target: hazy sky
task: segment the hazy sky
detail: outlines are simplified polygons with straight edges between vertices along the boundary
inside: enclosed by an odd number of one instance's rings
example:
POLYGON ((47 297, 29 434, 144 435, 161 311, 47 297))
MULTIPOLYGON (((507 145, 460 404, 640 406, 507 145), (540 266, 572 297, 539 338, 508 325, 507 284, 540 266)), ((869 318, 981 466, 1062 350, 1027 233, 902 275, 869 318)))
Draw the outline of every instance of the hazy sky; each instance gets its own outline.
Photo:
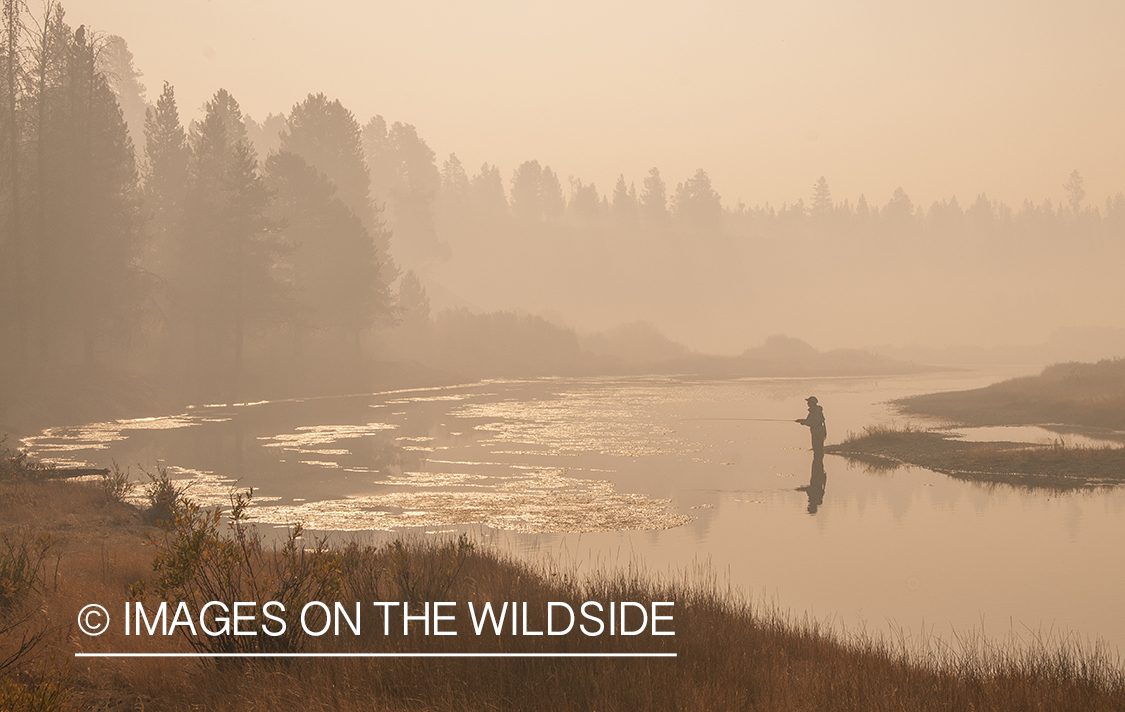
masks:
POLYGON ((981 191, 1017 206, 1024 198, 1060 200, 1069 171, 1080 170, 1094 202, 1125 189, 1125 53, 1120 34, 1125 24, 1125 3, 1108 0, 1055 0, 910 2, 899 0, 729 2, 613 1, 523 2, 426 2, 190 0, 64 0, 69 22, 126 37, 152 99, 166 78, 175 85, 183 114, 190 116, 218 87, 227 87, 254 118, 289 109, 309 92, 321 91, 349 106, 362 123, 377 112, 389 120, 413 123, 441 159, 454 150, 473 171, 484 161, 499 164, 506 181, 517 164, 532 157, 609 192, 619 172, 639 185, 649 167, 658 166, 671 187, 702 166, 727 204, 808 201, 816 177, 826 175, 836 200, 866 195, 870 203, 884 204, 899 185, 919 204, 956 195, 965 206, 981 191))

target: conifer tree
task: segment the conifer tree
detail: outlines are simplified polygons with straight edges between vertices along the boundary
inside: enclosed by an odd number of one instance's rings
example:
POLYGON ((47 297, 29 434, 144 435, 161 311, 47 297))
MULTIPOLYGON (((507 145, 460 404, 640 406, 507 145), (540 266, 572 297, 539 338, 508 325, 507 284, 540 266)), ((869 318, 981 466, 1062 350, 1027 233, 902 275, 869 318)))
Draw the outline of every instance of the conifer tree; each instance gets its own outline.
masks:
POLYGON ((297 154, 281 151, 270 156, 265 163, 265 181, 275 197, 270 215, 284 226, 281 234, 293 249, 287 260, 296 303, 300 305, 291 322, 300 344, 307 334, 319 329, 334 332, 349 339, 358 347, 363 333, 378 321, 388 320, 393 312, 389 291, 380 278, 379 254, 362 222, 337 195, 337 186, 297 154))
POLYGON ((825 216, 832 211, 833 205, 831 195, 828 184, 824 176, 821 176, 814 185, 814 190, 810 207, 812 215, 820 217, 825 216))
POLYGON ((638 202, 635 186, 631 184, 627 187, 622 173, 616 182, 611 205, 615 215, 626 224, 632 223, 637 218, 638 202))
POLYGON ((186 133, 180 120, 173 86, 165 81, 162 93, 154 106, 147 109, 144 124, 146 166, 144 190, 145 207, 149 217, 149 231, 152 238, 147 262, 156 274, 168 275, 172 268, 173 256, 172 251, 177 242, 176 231, 181 225, 183 205, 187 189, 189 150, 186 133))
POLYGON ((63 310, 76 320, 83 337, 83 351, 87 367, 93 366, 97 349, 109 337, 126 338, 135 325, 144 290, 137 263, 142 242, 139 185, 134 148, 120 108, 105 76, 96 68, 97 48, 91 33, 83 33, 80 26, 70 47, 66 92, 71 113, 69 125, 70 136, 67 166, 70 174, 70 203, 63 212, 65 252, 69 257, 69 283, 61 290, 69 296, 63 310))
POLYGON ((710 179, 703 169, 698 169, 693 177, 682 183, 678 184, 673 203, 675 217, 687 225, 707 230, 713 230, 718 228, 722 212, 720 197, 712 187, 710 179))
POLYGON ((131 52, 125 39, 116 35, 110 35, 103 40, 97 54, 97 64, 99 72, 104 75, 120 106, 132 141, 137 151, 137 163, 143 159, 144 127, 148 106, 145 97, 146 87, 140 82, 141 72, 136 69, 131 52))
POLYGON ((226 90, 220 89, 205 107, 205 118, 190 131, 191 154, 183 229, 179 231, 174 286, 181 319, 191 333, 194 359, 215 371, 230 374, 229 388, 237 394, 243 369, 243 352, 247 334, 285 320, 286 288, 273 268, 284 247, 275 234, 276 225, 266 214, 272 196, 258 172, 256 156, 246 136, 238 103, 226 90))
POLYGON ((472 199, 476 214, 486 222, 494 223, 501 222, 507 218, 509 208, 508 199, 505 193, 499 167, 487 163, 482 164, 480 171, 472 177, 470 183, 472 199))
POLYGON ((641 213, 650 224, 662 224, 667 217, 667 198, 666 187, 658 169, 654 167, 649 171, 649 175, 644 179, 642 193, 640 199, 641 213))
POLYGON ((289 115, 286 128, 280 134, 280 150, 290 152, 299 156, 326 176, 337 188, 336 197, 362 220, 369 230, 374 227, 376 218, 370 197, 371 181, 364 155, 360 128, 352 113, 337 100, 329 101, 323 93, 309 94, 304 101, 294 106, 289 115))
POLYGON ((544 212, 541 198, 542 192, 542 168, 537 159, 523 162, 514 172, 511 181, 511 204, 513 213, 516 218, 530 223, 537 222, 543 219, 544 212))

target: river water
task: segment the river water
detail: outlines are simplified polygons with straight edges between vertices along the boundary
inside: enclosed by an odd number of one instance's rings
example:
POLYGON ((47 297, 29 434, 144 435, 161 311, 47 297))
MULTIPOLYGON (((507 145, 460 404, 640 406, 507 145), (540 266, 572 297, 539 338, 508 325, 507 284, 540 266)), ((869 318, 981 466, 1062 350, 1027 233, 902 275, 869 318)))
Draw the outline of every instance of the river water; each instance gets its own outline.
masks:
MULTIPOLYGON (((298 521, 339 538, 377 539, 409 532, 423 536, 468 531, 478 542, 583 571, 634 565, 667 577, 699 569, 755 600, 844 628, 955 640, 975 632, 996 639, 1070 636, 1083 644, 1103 643, 1125 650, 1125 558, 1119 553, 1125 526, 1125 491, 1121 488, 1060 494, 967 483, 917 467, 872 473, 837 456, 824 456, 822 477, 812 455, 808 430, 792 421, 805 415, 804 397, 815 394, 825 408, 829 444, 870 424, 907 423, 886 401, 915 393, 977 387, 1038 369, 996 368, 884 378, 757 379, 710 381, 670 377, 498 380, 449 387, 244 404, 205 404, 163 417, 50 429, 23 442, 35 456, 64 463, 154 468, 160 462, 173 477, 191 481, 189 495, 208 503, 223 503, 232 486, 254 489, 252 517, 266 525, 298 521)), ((1004 439, 1041 440, 1051 432, 1004 428, 1004 439)))

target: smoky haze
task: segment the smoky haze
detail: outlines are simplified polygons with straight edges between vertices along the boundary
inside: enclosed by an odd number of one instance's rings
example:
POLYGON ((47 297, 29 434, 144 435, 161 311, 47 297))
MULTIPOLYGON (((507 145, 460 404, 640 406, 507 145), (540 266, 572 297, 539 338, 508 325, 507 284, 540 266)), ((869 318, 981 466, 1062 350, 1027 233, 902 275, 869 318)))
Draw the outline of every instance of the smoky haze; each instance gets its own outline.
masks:
POLYGON ((782 333, 823 349, 858 348, 941 361, 953 346, 991 349, 995 360, 1050 342, 1025 359, 1118 356, 1125 351, 1125 289, 1119 276, 1125 256, 1125 97, 1116 88, 1125 66, 1117 35, 1125 8, 1107 3, 949 3, 926 7, 892 2, 527 4, 324 3, 314 15, 300 3, 103 3, 75 0, 64 6, 35 4, 6 30, 3 176, 5 368, 8 374, 141 373, 189 398, 253 393, 316 372, 338 389, 364 384, 377 362, 468 374, 594 372, 667 363, 691 371, 693 354, 801 353, 782 333))
MULTIPOLYGON (((1072 208, 1064 185, 1075 168, 1085 181, 1080 210, 1112 211, 1104 202, 1125 188, 1125 138, 1117 128, 1125 111, 1125 96, 1113 90, 1125 66, 1113 29, 1125 20, 1121 5, 1092 2, 907 4, 871 2, 535 4, 412 3, 398 8, 335 1, 313 16, 299 3, 185 3, 69 3, 68 12, 127 39, 152 94, 162 80, 172 81, 188 116, 222 86, 256 119, 287 112, 311 91, 338 99, 364 123, 374 115, 413 126, 434 154, 437 169, 455 152, 470 179, 484 162, 499 169, 503 190, 514 204, 513 175, 527 160, 551 167, 570 203, 579 182, 610 202, 619 175, 640 194, 650 169, 658 167, 672 203, 676 187, 704 169, 723 205, 724 217, 706 238, 689 224, 638 237, 613 220, 575 218, 578 206, 545 220, 554 230, 541 252, 517 235, 456 221, 437 197, 430 206, 448 254, 411 246, 394 210, 388 211, 393 253, 405 267, 418 269, 437 302, 550 313, 566 324, 596 330, 639 319, 652 322, 695 349, 735 352, 777 332, 797 334, 823 346, 1035 342, 1064 326, 1125 326, 1113 308, 1111 255, 1062 233, 1039 246, 1031 236, 1053 232, 1041 216, 1072 208), (841 204, 886 210, 901 188, 917 220, 868 228, 842 217, 841 204), (835 216, 809 221, 818 177, 827 178, 835 216), (998 224, 983 228, 979 209, 963 227, 957 212, 980 206, 981 195, 994 204, 998 224), (955 200, 958 207, 944 220, 936 209, 955 200), (555 251, 554 240, 575 246, 565 255, 555 251)), ((375 186, 375 200, 395 202, 387 186, 375 186)))

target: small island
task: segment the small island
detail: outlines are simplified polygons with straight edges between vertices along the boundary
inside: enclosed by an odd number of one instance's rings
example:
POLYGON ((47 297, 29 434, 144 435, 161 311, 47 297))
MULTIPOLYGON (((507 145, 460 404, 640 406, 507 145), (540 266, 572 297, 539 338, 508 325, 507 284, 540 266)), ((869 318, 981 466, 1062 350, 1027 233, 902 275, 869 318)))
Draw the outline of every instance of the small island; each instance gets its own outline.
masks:
POLYGON ((842 442, 825 449, 875 469, 888 469, 903 465, 915 465, 967 480, 1059 489, 1120 485, 1125 482, 1125 446, 1082 447, 1065 443, 1064 435, 1072 432, 1107 440, 1125 441, 1125 359, 1110 359, 1091 364, 1070 363, 1051 365, 1038 375, 1008 380, 978 389, 913 396, 894 402, 900 414, 940 419, 950 426, 974 427, 1016 425, 1041 425, 1060 433, 1060 439, 1048 445, 1011 442, 967 442, 941 429, 929 430, 910 425, 902 427, 868 426, 862 433, 851 434, 842 442))

